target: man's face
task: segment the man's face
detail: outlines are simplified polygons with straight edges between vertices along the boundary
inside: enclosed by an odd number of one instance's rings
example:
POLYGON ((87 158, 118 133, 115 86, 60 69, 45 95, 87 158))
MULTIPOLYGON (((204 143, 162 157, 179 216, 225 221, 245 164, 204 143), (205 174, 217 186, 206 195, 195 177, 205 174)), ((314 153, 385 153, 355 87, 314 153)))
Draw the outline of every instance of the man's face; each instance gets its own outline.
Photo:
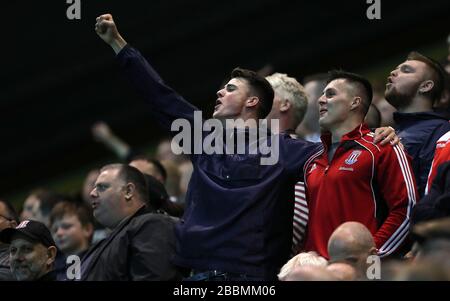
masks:
POLYGON ((125 217, 123 213, 124 202, 124 194, 125 184, 123 180, 118 177, 119 169, 108 169, 102 172, 101 172, 96 181, 94 188, 91 193, 93 214, 96 219, 103 225, 109 228, 113 228, 125 217))
POLYGON ((318 81, 310 81, 305 84, 304 88, 307 95, 308 103, 307 110, 304 117, 304 121, 307 123, 312 124, 316 124, 316 127, 319 119, 319 115, 318 100, 321 95, 316 91, 321 91, 318 89, 319 83, 318 81))
POLYGON ((385 94, 385 98, 390 104, 396 108, 408 106, 407 105, 411 102, 412 98, 416 95, 421 83, 426 80, 430 79, 429 71, 426 64, 420 61, 412 60, 403 62, 392 71, 387 79, 385 94))
POLYGON ((319 105, 319 123, 322 129, 329 131, 334 127, 346 121, 349 114, 351 105, 352 97, 348 92, 349 88, 347 82, 346 84, 345 79, 337 79, 332 81, 325 87, 324 92, 318 101, 319 105))
POLYGON ((217 97, 216 104, 213 115, 213 118, 226 119, 234 119, 239 117, 243 111, 245 107, 245 102, 249 96, 249 88, 247 83, 245 79, 233 78, 225 86, 225 87, 217 92, 217 97))
POLYGON ((16 222, 12 220, 12 218, 9 214, 6 205, 2 202, 0 202, 0 231, 7 228, 11 228, 16 226, 16 222))
POLYGON ((10 246, 10 266, 13 276, 19 281, 31 281, 36 280, 48 272, 50 267, 54 260, 54 256, 52 256, 46 247, 40 243, 33 242, 24 236, 19 234, 15 234, 12 239, 10 246))
POLYGON ((91 201, 90 197, 90 193, 94 187, 95 183, 96 180, 99 174, 100 173, 96 170, 93 170, 89 172, 83 184, 82 191, 82 196, 84 201, 90 205, 91 201))
POLYGON ((21 214, 21 220, 37 220, 37 218, 40 214, 40 210, 39 209, 40 205, 40 201, 36 196, 32 194, 25 200, 23 210, 21 214))
POLYGON ((61 251, 67 255, 74 255, 78 254, 86 249, 89 244, 89 240, 92 230, 87 227, 83 227, 77 215, 73 214, 66 214, 62 218, 54 220, 51 230, 54 239, 57 246, 61 251))

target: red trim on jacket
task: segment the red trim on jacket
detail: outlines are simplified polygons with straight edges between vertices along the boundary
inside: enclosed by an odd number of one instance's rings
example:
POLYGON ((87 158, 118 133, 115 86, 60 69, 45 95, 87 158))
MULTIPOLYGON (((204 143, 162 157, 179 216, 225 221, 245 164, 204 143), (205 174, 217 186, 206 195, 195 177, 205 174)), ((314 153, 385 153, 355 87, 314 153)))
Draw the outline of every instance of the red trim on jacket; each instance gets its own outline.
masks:
POLYGON ((431 167, 430 172, 428 178, 427 185, 425 190, 425 194, 428 194, 429 190, 430 188, 431 190, 432 183, 437 173, 437 168, 443 163, 449 160, 450 160, 450 131, 445 134, 438 140, 436 144, 436 148, 433 161, 431 167))

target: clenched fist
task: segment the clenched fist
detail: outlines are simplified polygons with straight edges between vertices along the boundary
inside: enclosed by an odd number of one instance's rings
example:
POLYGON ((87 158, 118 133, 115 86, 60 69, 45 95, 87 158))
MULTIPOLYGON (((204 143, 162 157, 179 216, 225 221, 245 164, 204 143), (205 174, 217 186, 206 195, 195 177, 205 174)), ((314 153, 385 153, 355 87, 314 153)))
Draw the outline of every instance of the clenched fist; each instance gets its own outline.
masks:
POLYGON ((96 18, 95 30, 98 35, 108 44, 113 48, 116 53, 117 54, 127 43, 121 36, 118 31, 115 23, 111 14, 105 14, 96 18))
POLYGON ((107 123, 100 121, 98 122, 96 122, 91 128, 92 134, 95 140, 100 142, 105 141, 109 139, 113 136, 113 134, 110 128, 107 123))

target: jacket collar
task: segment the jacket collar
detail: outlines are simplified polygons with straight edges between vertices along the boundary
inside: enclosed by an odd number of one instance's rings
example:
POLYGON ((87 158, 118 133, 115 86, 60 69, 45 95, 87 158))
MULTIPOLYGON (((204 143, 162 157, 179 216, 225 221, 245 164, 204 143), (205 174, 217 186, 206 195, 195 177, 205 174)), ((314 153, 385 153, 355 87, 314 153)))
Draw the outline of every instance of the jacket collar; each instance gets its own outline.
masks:
POLYGON ((399 112, 394 112, 393 115, 394 120, 396 124, 407 123, 412 122, 416 122, 419 120, 424 120, 439 119, 448 120, 448 113, 444 112, 429 111, 427 112, 403 113, 399 112))
POLYGON ((134 218, 149 212, 149 211, 145 205, 144 205, 136 211, 133 215, 127 217, 118 224, 107 237, 91 247, 84 255, 83 259, 85 259, 89 256, 93 256, 90 261, 88 266, 87 266, 85 271, 83 271, 85 275, 82 275, 82 280, 89 276, 90 271, 104 250, 113 240, 122 229, 134 218))
MULTIPOLYGON (((356 127, 351 131, 345 134, 345 135, 341 137, 340 143, 342 143, 346 141, 351 141, 359 139, 365 135, 370 132, 370 130, 366 124, 362 123, 356 127)), ((328 132, 323 133, 321 137, 322 143, 326 146, 327 150, 331 144, 332 140, 332 136, 330 132, 326 131, 328 132)))

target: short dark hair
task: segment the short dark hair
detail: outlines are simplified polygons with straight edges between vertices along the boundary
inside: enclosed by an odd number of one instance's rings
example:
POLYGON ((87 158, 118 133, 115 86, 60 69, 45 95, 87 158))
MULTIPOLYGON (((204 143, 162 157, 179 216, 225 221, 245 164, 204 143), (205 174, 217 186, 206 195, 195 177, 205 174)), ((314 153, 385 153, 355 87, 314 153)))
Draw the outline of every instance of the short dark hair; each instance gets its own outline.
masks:
POLYGON ((148 192, 148 204, 150 209, 157 210, 161 209, 166 202, 170 201, 169 196, 163 184, 155 178, 153 176, 146 174, 144 174, 145 179, 146 181, 148 192))
POLYGON ((439 100, 445 88, 446 72, 443 68, 441 64, 435 60, 416 51, 412 51, 407 55, 407 60, 415 60, 420 61, 426 64, 433 72, 432 80, 434 81, 434 86, 429 92, 430 99, 434 101, 439 100))
POLYGON ((328 85, 332 80, 340 79, 344 79, 349 82, 357 86, 364 95, 361 95, 363 100, 364 108, 364 116, 366 115, 369 109, 372 102, 373 92, 371 83, 367 79, 360 75, 342 70, 333 70, 329 72, 329 76, 327 82, 328 85))
POLYGON ((8 216, 5 217, 8 218, 8 219, 16 221, 17 224, 19 224, 19 216, 12 203, 4 199, 0 198, 0 203, 2 203, 5 205, 8 216))
POLYGON ((113 169, 118 169, 118 177, 126 183, 130 183, 134 184, 137 193, 138 193, 139 197, 143 202, 147 203, 148 199, 148 194, 146 181, 144 175, 137 169, 131 166, 124 164, 110 164, 101 168, 100 173, 106 170, 113 169))
POLYGON ((136 160, 140 160, 148 162, 153 164, 156 168, 160 174, 163 179, 164 183, 167 179, 167 172, 163 165, 157 160, 146 155, 142 154, 138 154, 130 158, 129 163, 136 160))
POLYGON ((271 111, 274 97, 274 91, 270 83, 262 76, 251 70, 243 69, 238 67, 233 70, 231 74, 231 78, 243 78, 249 83, 250 93, 259 98, 259 103, 258 118, 262 119, 266 117, 271 111))
POLYGON ((61 219, 66 215, 76 215, 82 225, 82 226, 86 226, 90 224, 94 224, 93 218, 92 211, 85 203, 79 203, 72 201, 62 201, 55 205, 50 215, 50 225, 52 225, 56 220, 61 219))

